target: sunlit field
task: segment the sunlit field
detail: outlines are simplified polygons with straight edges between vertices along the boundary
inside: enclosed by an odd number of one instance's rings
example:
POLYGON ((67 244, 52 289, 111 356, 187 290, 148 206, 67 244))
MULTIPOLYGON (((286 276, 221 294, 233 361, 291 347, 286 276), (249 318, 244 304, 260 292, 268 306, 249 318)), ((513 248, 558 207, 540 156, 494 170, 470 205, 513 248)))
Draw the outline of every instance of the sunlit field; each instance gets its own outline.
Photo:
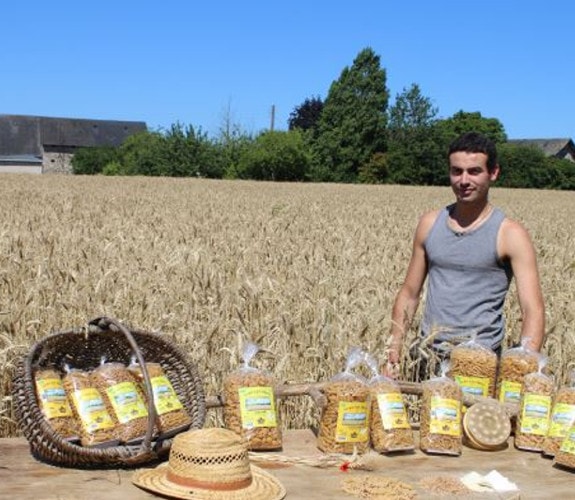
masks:
MULTIPOLYGON (((71 329, 103 314, 140 329, 160 332, 173 338, 197 363, 208 395, 220 394, 223 376, 239 366, 239 348, 248 338, 264 349, 255 364, 273 373, 279 383, 324 381, 343 369, 347 350, 360 345, 383 363, 394 297, 404 277, 411 249, 411 240, 420 212, 450 203, 452 196, 449 188, 312 184, 286 184, 194 179, 49 176, 2 174, 0 182, 0 436, 17 435, 10 398, 10 382, 15 361, 35 341, 53 332, 71 329)), ((575 365, 574 317, 575 313, 575 192, 493 189, 491 201, 528 228, 536 244, 547 311, 547 334, 545 349, 558 382, 564 382, 575 365)), ((317 422, 317 410, 306 395, 283 401, 282 412, 284 426, 305 427, 317 422)), ((518 307, 513 288, 506 305, 508 330, 507 345, 517 341, 520 329, 518 307)), ((404 359, 403 379, 412 378, 410 359, 404 359)), ((405 343, 413 343, 418 318, 405 343)), ((209 413, 210 422, 220 421, 218 411, 209 413)))

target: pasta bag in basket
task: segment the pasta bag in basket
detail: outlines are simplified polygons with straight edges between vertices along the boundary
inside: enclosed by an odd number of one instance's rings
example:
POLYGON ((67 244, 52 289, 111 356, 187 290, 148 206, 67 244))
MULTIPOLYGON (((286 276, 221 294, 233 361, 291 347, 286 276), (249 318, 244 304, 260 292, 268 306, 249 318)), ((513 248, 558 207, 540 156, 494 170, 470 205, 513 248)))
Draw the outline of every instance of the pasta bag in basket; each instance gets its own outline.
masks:
POLYGON ((459 344, 451 350, 450 359, 450 371, 449 376, 455 380, 461 387, 463 394, 467 394, 471 396, 494 397, 497 372, 498 358, 494 352, 477 341, 474 336, 471 340, 459 344))
POLYGON ((496 398, 502 403, 519 404, 523 390, 524 376, 530 373, 538 371, 538 353, 530 349, 526 345, 527 339, 523 339, 520 346, 504 350, 501 356, 498 374, 496 394, 496 398))
POLYGON ((379 373, 377 361, 369 354, 366 358, 366 363, 374 375, 368 381, 370 396, 370 415, 369 422, 371 446, 375 451, 382 453, 414 450, 415 446, 413 432, 409 423, 406 408, 400 388, 397 382, 379 373))
MULTIPOLYGON (((167 438, 187 429, 192 424, 192 419, 186 411, 175 390, 172 384, 160 363, 152 362, 146 362, 145 365, 149 375, 152 388, 152 395, 156 412, 156 428, 161 438, 167 438)), ((142 369, 134 357, 128 368, 135 377, 138 382, 138 387, 147 406, 148 400, 142 369)))
POLYGON ((326 384, 324 391, 326 402, 321 414, 317 441, 317 445, 320 450, 327 453, 340 453, 351 454, 355 452, 362 453, 369 449, 369 388, 365 379, 351 371, 364 361, 365 355, 363 351, 357 348, 352 348, 348 355, 344 371, 336 375, 326 384))
POLYGON ((122 443, 133 443, 141 441, 145 436, 148 426, 148 410, 134 376, 122 362, 102 362, 92 373, 92 378, 102 394, 108 410, 117 424, 115 433, 122 443))
POLYGON ((244 363, 240 368, 226 377, 223 382, 224 396, 224 421, 227 428, 247 438, 249 450, 278 450, 282 448, 282 434, 280 426, 275 390, 275 381, 273 377, 264 371, 250 366, 250 362, 261 349, 254 343, 249 342, 244 346, 242 358, 244 363))
POLYGON ((433 378, 423 382, 422 405, 420 415, 420 446, 421 450, 428 453, 459 456, 462 451, 462 390, 458 383, 446 376, 449 370, 449 362, 445 361, 441 364, 441 376, 433 378))
POLYGON ((73 369, 66 365, 63 380, 64 388, 72 403, 72 409, 77 421, 80 425, 80 436, 82 446, 91 446, 104 447, 117 445, 119 441, 115 433, 117 424, 109 412, 102 394, 90 376, 90 372, 78 369, 73 369))
POLYGON ((548 432, 543 444, 543 452, 545 455, 554 456, 558 451, 571 426, 572 422, 575 421, 575 371, 571 371, 569 382, 557 390, 554 399, 550 419, 548 432))
POLYGON ((53 368, 37 368, 34 372, 34 378, 36 394, 41 411, 53 430, 65 439, 72 441, 79 439, 79 429, 63 384, 62 377, 59 371, 53 368))
POLYGON ((554 393, 554 379, 543 372, 548 360, 546 356, 539 354, 539 360, 538 371, 525 375, 521 400, 517 417, 517 423, 514 442, 517 449, 533 451, 542 451, 544 442, 549 429, 551 410, 554 393))

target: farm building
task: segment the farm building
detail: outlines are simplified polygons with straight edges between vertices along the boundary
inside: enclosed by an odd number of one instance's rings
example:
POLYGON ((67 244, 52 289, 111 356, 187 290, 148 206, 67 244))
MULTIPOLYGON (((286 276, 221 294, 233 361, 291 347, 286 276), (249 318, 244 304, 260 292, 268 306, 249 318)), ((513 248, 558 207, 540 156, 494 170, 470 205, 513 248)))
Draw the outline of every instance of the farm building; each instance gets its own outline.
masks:
POLYGON ((72 173, 71 160, 75 151, 82 147, 119 146, 130 135, 147 129, 145 122, 61 118, 15 115, 0 115, 0 172, 29 173, 72 173))
POLYGON ((553 156, 562 159, 566 159, 575 162, 575 145, 572 139, 568 138, 553 138, 549 139, 517 139, 507 141, 511 144, 521 146, 528 146, 535 147, 543 151, 546 156, 553 156))

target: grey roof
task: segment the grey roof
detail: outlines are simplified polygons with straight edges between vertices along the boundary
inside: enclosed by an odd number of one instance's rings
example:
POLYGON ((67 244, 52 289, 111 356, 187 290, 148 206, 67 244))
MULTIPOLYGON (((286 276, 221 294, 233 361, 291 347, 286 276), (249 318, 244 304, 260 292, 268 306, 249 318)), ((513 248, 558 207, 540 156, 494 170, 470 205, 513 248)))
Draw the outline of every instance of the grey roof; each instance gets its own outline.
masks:
POLYGON ((550 138, 548 139, 518 139, 508 140, 509 143, 521 146, 533 146, 540 149, 548 156, 557 156, 566 148, 575 148, 575 146, 570 138, 550 138))
POLYGON ((130 135, 147 130, 145 122, 100 120, 16 115, 0 115, 0 155, 26 155, 41 156, 45 145, 75 147, 112 146, 118 146, 130 135))
POLYGON ((38 156, 32 155, 0 155, 0 164, 42 164, 42 158, 38 156))

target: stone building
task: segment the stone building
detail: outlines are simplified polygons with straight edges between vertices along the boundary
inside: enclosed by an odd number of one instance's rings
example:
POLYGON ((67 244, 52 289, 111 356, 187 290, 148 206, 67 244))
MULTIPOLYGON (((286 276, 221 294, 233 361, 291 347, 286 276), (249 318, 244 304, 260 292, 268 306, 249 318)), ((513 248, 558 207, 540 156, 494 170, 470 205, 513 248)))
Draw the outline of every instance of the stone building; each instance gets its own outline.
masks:
POLYGON ((110 146, 118 147, 130 135, 147 130, 146 122, 98 120, 16 115, 0 115, 0 172, 33 173, 72 173, 71 159, 77 149, 87 147, 110 146))

